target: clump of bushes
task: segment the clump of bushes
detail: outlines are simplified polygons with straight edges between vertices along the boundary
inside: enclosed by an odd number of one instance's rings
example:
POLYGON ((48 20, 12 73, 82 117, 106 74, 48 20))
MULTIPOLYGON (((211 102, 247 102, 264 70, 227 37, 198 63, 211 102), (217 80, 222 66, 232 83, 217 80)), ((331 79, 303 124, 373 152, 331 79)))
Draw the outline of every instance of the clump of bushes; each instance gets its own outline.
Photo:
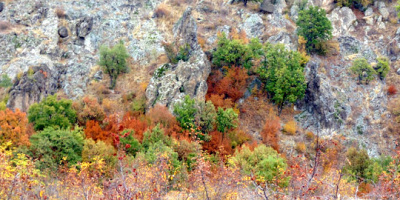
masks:
POLYGON ((47 127, 59 128, 64 129, 71 127, 76 123, 76 117, 77 119, 76 111, 72 107, 72 101, 65 99, 58 100, 56 95, 46 97, 42 102, 33 104, 28 111, 28 116, 29 122, 34 123, 34 130, 42 130, 47 127))
POLYGON ((163 46, 170 63, 175 64, 176 64, 181 60, 185 61, 185 62, 189 60, 190 56, 191 48, 189 44, 187 44, 180 46, 177 48, 175 45, 175 43, 169 44, 171 43, 163 43, 163 46))
POLYGON ((389 59, 385 57, 381 57, 377 59, 378 61, 377 65, 374 68, 377 73, 382 81, 385 77, 386 77, 390 70, 389 59))
POLYGON ((297 130, 297 125, 295 121, 293 120, 288 122, 284 125, 283 130, 283 132, 289 135, 295 135, 297 130))
POLYGON ((352 73, 358 76, 358 81, 360 84, 364 82, 364 83, 368 84, 372 79, 373 81, 374 76, 376 73, 375 71, 368 62, 365 58, 358 58, 354 60, 353 63, 352 67, 349 69, 353 72, 352 73))

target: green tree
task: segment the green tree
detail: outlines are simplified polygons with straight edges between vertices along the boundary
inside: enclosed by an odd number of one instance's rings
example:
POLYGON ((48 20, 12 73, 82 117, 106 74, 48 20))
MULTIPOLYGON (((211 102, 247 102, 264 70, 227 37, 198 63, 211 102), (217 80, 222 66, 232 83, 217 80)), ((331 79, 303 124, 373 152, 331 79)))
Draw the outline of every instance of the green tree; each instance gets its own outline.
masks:
POLYGON ((259 180, 263 180, 268 183, 275 183, 276 180, 279 180, 279 186, 287 186, 289 182, 289 178, 284 176, 285 171, 287 167, 286 160, 279 155, 275 150, 262 144, 258 146, 252 151, 245 145, 239 152, 237 149, 233 157, 229 159, 229 163, 233 165, 238 166, 246 174, 251 175, 255 175, 259 180))
POLYGON ((253 65, 252 60, 258 57, 259 50, 262 49, 262 45, 260 43, 258 39, 252 39, 249 44, 245 44, 242 40, 238 39, 233 39, 231 40, 226 37, 225 33, 222 33, 218 39, 217 49, 213 53, 213 58, 212 62, 219 67, 226 66, 230 67, 233 65, 237 67, 243 67, 249 69, 253 65))
POLYGON ((261 79, 265 84, 265 88, 271 97, 273 101, 277 104, 280 112, 282 111, 283 106, 286 102, 291 103, 295 103, 299 99, 303 99, 307 85, 306 84, 304 74, 304 67, 301 63, 302 58, 300 53, 294 51, 286 50, 283 44, 271 45, 267 44, 265 48, 266 50, 264 62, 262 62, 262 65, 257 71, 261 79))
POLYGON ((377 73, 379 76, 381 80, 383 80, 389 72, 390 71, 389 60, 389 59, 385 57, 381 57, 377 59, 378 61, 377 65, 374 68, 377 73))
POLYGON ((366 85, 367 83, 368 85, 369 81, 373 80, 374 76, 376 73, 375 71, 368 62, 365 58, 358 58, 354 60, 353 63, 352 67, 350 69, 352 72, 353 73, 358 76, 358 79, 359 83, 362 83, 362 81, 365 81, 366 85))
POLYGON ((30 151, 33 158, 37 159, 36 165, 41 170, 45 169, 56 170, 58 166, 64 164, 63 162, 67 162, 70 166, 75 164, 82 160, 81 156, 83 148, 84 140, 83 132, 77 126, 74 130, 56 129, 52 128, 54 127, 49 127, 38 133, 31 136, 30 141, 31 142, 30 151))
POLYGON ((216 118, 217 124, 217 130, 222 133, 225 133, 230 130, 237 127, 238 121, 238 114, 234 112, 235 111, 231 108, 229 108, 225 110, 222 109, 224 108, 219 107, 218 109, 217 116, 217 120, 216 118))
POLYGON ((211 101, 206 101, 208 102, 203 102, 199 103, 199 109, 197 113, 196 114, 196 121, 199 127, 200 126, 201 127, 201 131, 204 133, 208 133, 214 130, 215 122, 216 124, 217 111, 216 113, 215 107, 211 101))
POLYGON ((189 95, 186 95, 183 101, 176 104, 175 103, 174 109, 174 113, 176 116, 177 120, 182 128, 188 130, 192 128, 195 128, 195 115, 197 112, 197 107, 194 99, 191 99, 189 95))
POLYGON ((359 150, 356 149, 352 147, 348 149, 346 156, 347 156, 348 162, 344 167, 344 171, 349 175, 351 179, 356 179, 359 181, 363 181, 363 179, 368 178, 367 171, 367 169, 371 167, 370 166, 372 163, 365 149, 359 150))
POLYGON ((303 36, 306 41, 306 50, 310 53, 316 50, 318 46, 321 46, 321 43, 331 38, 332 36, 332 26, 330 20, 326 16, 326 11, 318 7, 311 6, 307 9, 300 11, 298 19, 296 22, 297 26, 297 33, 299 36, 303 36))
POLYGON ((46 97, 42 102, 33 104, 28 111, 28 116, 29 122, 34 123, 34 130, 42 130, 47 127, 61 128, 65 129, 72 126, 76 121, 76 113, 72 106, 72 101, 65 99, 58 100, 56 95, 46 97))
POLYGON ((135 138, 134 137, 134 130, 130 130, 128 129, 126 130, 125 130, 121 133, 120 142, 122 144, 122 148, 126 151, 125 152, 134 156, 135 156, 138 151, 139 153, 142 148, 142 146, 140 142, 135 138))
POLYGON ((128 71, 127 62, 127 58, 129 58, 129 54, 128 54, 123 42, 121 40, 119 43, 112 48, 110 48, 103 46, 100 49, 100 59, 99 64, 105 72, 105 73, 109 75, 110 79, 110 87, 111 89, 115 88, 116 84, 116 80, 118 76, 122 73, 126 73, 128 71))

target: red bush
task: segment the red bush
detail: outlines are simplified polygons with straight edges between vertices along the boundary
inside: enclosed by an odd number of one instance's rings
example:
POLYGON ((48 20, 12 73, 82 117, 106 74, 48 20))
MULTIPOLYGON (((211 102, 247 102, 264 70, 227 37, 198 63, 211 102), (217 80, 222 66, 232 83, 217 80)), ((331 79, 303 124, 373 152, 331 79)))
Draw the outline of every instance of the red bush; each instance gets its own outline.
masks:
POLYGON ((270 116, 268 116, 263 129, 261 133, 261 135, 263 143, 270 146, 274 149, 279 152, 278 136, 278 132, 280 129, 281 128, 280 121, 279 117, 271 115, 270 113, 270 116))
POLYGON ((397 92, 397 90, 395 86, 394 85, 390 85, 388 88, 388 94, 391 95, 395 95, 397 92))
POLYGON ((86 122, 86 127, 84 130, 84 131, 86 138, 91 138, 96 141, 100 140, 104 141, 108 143, 111 143, 112 140, 109 134, 101 128, 98 122, 93 120, 90 120, 86 122))

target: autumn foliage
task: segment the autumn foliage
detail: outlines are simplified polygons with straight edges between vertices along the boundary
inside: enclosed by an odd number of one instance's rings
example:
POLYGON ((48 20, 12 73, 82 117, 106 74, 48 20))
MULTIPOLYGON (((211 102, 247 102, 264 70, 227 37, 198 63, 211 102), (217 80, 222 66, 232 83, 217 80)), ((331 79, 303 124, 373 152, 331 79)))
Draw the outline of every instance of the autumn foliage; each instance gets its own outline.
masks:
POLYGON ((248 74, 246 69, 241 68, 237 67, 232 67, 230 68, 225 68, 226 71, 224 75, 220 70, 213 71, 212 75, 208 78, 208 87, 207 100, 211 100, 216 107, 232 107, 233 103, 235 102, 243 96, 247 86, 247 82, 249 78, 248 74))
POLYGON ((269 115, 268 115, 262 131, 260 134, 261 134, 262 139, 263 143, 270 146, 277 151, 279 151, 279 147, 278 140, 279 142, 278 133, 281 127, 279 117, 277 117, 273 111, 274 110, 271 110, 269 115))
POLYGON ((397 93, 397 87, 396 89, 395 85, 390 85, 388 88, 387 92, 389 93, 387 94, 394 95, 397 93))
POLYGON ((28 145, 30 144, 29 140, 29 136, 27 133, 28 120, 25 113, 17 109, 14 113, 11 109, 7 109, 3 111, 0 111, 0 143, 4 143, 10 141, 11 141, 13 145, 17 146, 28 145))

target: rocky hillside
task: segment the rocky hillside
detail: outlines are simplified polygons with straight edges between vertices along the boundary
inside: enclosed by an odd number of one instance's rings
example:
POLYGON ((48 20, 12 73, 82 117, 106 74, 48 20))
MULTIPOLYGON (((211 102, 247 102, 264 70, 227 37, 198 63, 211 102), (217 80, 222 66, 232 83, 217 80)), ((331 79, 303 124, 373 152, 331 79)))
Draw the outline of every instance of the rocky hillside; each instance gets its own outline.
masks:
MULTIPOLYGON (((98 66, 99 50, 102 45, 111 46, 122 40, 127 48, 130 58, 129 62, 130 72, 124 75, 118 80, 116 89, 109 91, 110 98, 119 99, 124 94, 146 88, 145 96, 148 108, 159 102, 170 108, 187 94, 200 100, 204 99, 207 92, 207 79, 211 71, 210 52, 216 47, 217 35, 221 32, 230 33, 235 29, 239 32, 245 32, 248 38, 258 37, 261 42, 282 43, 291 50, 298 50, 298 39, 295 21, 299 14, 300 1, 265 0, 261 3, 249 3, 245 8, 241 2, 231 4, 230 0, 49 0, 7 0, 0 3, 0 74, 5 74, 13 80, 13 87, 1 93, 4 99, 8 95, 7 107, 26 111, 32 103, 41 101, 44 97, 55 93, 75 100, 87 94, 96 94, 99 84, 106 85, 108 80, 98 66), (165 66, 166 54, 163 43, 190 44, 192 51, 187 61, 181 61, 174 65, 165 66), (165 68, 165 73, 161 78, 155 75, 160 68, 165 68)), ((349 144, 357 144, 361 147, 367 147, 369 155, 376 156, 395 148, 395 137, 389 133, 388 126, 392 119, 388 106, 392 96, 387 95, 387 87, 392 84, 398 85, 400 70, 397 59, 400 59, 400 27, 393 3, 377 1, 363 12, 357 9, 336 6, 333 0, 308 0, 304 6, 317 5, 325 9, 333 26, 333 38, 328 45, 329 53, 325 56, 313 55, 306 67, 307 88, 305 98, 297 103, 294 108, 297 112, 295 118, 304 132, 309 131, 328 137, 340 135, 346 137, 349 144), (379 57, 388 57, 391 62, 391 70, 387 78, 383 80, 376 78, 368 84, 358 84, 356 78, 350 72, 352 60, 363 55, 370 63, 376 63, 379 57)), ((254 130, 253 135, 257 136, 260 130, 254 130)), ((280 141, 288 145, 293 144, 289 141, 280 141)))

